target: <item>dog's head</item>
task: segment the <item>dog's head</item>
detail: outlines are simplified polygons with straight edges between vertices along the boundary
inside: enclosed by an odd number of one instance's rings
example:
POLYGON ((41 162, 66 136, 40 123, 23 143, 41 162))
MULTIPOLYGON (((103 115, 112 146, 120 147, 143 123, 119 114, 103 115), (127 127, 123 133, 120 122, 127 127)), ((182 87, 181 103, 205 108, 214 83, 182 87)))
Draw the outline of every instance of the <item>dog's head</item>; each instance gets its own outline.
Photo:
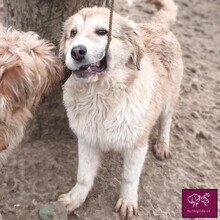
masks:
POLYGON ((60 43, 60 55, 65 61, 67 68, 70 69, 77 79, 87 82, 96 81, 98 80, 107 74, 117 69, 123 69, 127 66, 138 68, 143 54, 143 46, 139 36, 138 29, 135 23, 115 13, 113 14, 112 34, 112 38, 108 52, 106 53, 106 48, 108 39, 109 19, 109 10, 105 8, 99 8, 96 7, 92 8, 87 8, 83 9, 73 16, 68 19, 64 24, 63 33, 60 43))
POLYGON ((9 152, 19 144, 23 137, 25 127, 28 121, 32 117, 31 111, 39 102, 42 96, 51 85, 57 81, 61 80, 63 73, 63 65, 60 59, 53 55, 53 45, 47 41, 43 40, 40 40, 38 35, 31 32, 25 33, 10 29, 5 31, 4 28, 0 34, 0 166, 7 156, 9 152))
POLYGON ((16 107, 23 106, 30 108, 34 105, 36 105, 44 92, 49 88, 51 84, 61 79, 63 72, 62 62, 52 54, 53 46, 52 44, 44 40, 40 40, 38 35, 31 32, 25 33, 14 30, 9 30, 0 34, 0 92, 1 98, 0 103, 1 107, 5 107, 16 106, 16 107))

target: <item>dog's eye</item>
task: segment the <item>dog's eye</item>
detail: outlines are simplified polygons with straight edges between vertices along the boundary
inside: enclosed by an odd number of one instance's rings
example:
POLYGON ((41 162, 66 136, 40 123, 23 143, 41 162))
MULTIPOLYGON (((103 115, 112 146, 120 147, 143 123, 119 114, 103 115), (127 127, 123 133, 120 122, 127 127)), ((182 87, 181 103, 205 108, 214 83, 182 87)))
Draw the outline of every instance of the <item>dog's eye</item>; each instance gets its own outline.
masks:
POLYGON ((108 32, 107 30, 103 29, 98 29, 97 31, 96 29, 96 34, 102 36, 106 35, 108 32))
POLYGON ((75 30, 71 30, 71 33, 70 34, 73 39, 76 35, 77 33, 77 31, 75 30))

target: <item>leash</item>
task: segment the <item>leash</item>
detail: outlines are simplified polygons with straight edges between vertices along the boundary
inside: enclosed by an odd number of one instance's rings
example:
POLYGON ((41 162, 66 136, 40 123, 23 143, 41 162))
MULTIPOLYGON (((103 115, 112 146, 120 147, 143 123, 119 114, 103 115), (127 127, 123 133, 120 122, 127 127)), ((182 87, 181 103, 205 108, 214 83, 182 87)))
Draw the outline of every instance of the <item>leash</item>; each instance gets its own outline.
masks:
POLYGON ((111 35, 112 37, 112 31, 113 19, 114 5, 114 0, 111 0, 110 12, 109 21, 109 25, 108 38, 106 48, 106 54, 107 54, 110 44, 110 43, 112 39, 111 35))

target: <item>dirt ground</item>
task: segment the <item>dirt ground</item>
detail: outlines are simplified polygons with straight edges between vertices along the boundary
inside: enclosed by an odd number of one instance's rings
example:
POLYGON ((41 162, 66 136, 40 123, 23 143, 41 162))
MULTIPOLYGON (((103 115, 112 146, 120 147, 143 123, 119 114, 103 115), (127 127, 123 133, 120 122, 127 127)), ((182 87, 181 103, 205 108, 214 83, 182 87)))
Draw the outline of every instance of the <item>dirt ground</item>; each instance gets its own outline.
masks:
MULTIPOLYGON (((171 142, 171 158, 164 161, 157 161, 152 152, 152 144, 147 156, 139 188, 139 215, 135 220, 177 220, 182 219, 181 197, 182 189, 189 188, 216 188, 220 190, 220 0, 203 1, 199 0, 175 0, 179 7, 177 23, 173 28, 182 46, 185 69, 179 102, 174 117, 171 142)), ((0 171, 0 212, 4 220, 38 220, 38 211, 41 206, 49 201, 56 200, 59 194, 66 192, 73 186, 76 179, 77 161, 77 141, 68 128, 67 122, 64 126, 59 124, 59 117, 65 117, 65 115, 59 116, 59 109, 51 109, 51 114, 57 114, 57 121, 53 122, 45 131, 41 139, 36 137, 34 141, 25 142, 17 149, 7 165, 0 171)), ((120 155, 109 153, 104 158, 103 163, 93 188, 83 206, 70 216, 69 220, 115 220, 119 218, 113 211, 119 192, 121 167, 122 163, 120 155)), ((152 14, 152 8, 147 5, 145 0, 137 0, 132 8, 128 8, 124 1, 120 0, 117 6, 117 11, 139 22, 146 22, 152 14)), ((2 15, 2 9, 0 9, 0 15, 2 15)), ((220 208, 218 214, 220 219, 220 208)), ((155 141, 153 137, 152 143, 155 141)))

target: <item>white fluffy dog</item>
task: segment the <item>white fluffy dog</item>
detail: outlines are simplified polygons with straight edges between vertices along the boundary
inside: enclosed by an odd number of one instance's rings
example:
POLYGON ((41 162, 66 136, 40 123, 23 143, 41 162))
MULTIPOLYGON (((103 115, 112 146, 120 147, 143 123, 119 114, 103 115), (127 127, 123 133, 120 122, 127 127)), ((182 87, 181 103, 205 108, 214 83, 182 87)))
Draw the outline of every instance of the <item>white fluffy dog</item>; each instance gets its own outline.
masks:
POLYGON ((122 152, 124 159, 120 197, 116 205, 116 210, 120 215, 122 219, 128 219, 137 213, 138 201, 138 192, 139 179, 144 161, 148 148, 148 141, 150 132, 156 120, 160 117, 159 137, 155 147, 156 156, 160 159, 168 158, 169 150, 170 128, 175 105, 179 94, 183 68, 180 46, 176 38, 169 29, 170 24, 175 23, 176 13, 176 7, 172 0, 149 0, 157 6, 158 12, 149 24, 138 24, 114 12, 113 21, 112 40, 107 55, 106 50, 109 20, 109 10, 105 8, 86 8, 80 11, 65 22, 60 47, 60 54, 65 61, 67 67, 72 71, 72 75, 64 85, 64 101, 71 128, 78 138, 78 150, 79 158, 77 182, 73 189, 68 193, 60 196, 59 201, 65 204, 70 212, 79 207, 85 200, 92 186, 99 165, 102 152, 113 150, 122 152))

